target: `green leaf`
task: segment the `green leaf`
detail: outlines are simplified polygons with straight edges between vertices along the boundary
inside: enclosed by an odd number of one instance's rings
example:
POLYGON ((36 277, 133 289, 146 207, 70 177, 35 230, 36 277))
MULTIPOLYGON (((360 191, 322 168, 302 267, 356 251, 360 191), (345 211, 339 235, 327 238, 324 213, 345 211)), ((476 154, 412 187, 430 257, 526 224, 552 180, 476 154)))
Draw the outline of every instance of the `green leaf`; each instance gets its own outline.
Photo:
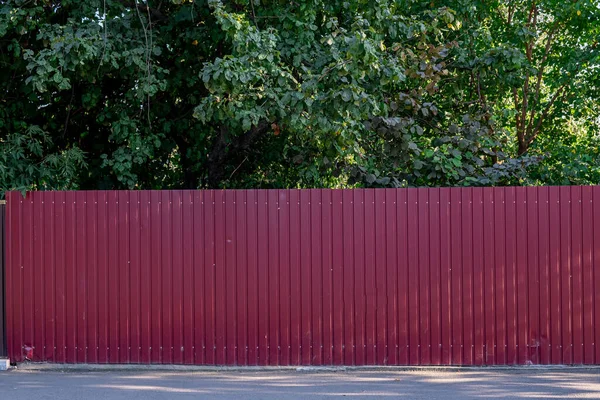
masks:
POLYGON ((346 102, 349 102, 351 99, 352 101, 352 92, 348 89, 344 89, 341 94, 342 99, 346 102))

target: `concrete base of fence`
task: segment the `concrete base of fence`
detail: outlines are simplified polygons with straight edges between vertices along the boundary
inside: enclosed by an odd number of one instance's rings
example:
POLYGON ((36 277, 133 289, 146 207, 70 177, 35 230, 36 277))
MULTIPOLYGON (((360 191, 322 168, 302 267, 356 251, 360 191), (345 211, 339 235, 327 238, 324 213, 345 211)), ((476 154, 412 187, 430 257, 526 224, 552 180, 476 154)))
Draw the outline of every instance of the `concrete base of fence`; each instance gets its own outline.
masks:
POLYGON ((5 371, 9 369, 10 365, 9 359, 0 358, 0 371, 5 371))
MULTIPOLYGON (((600 366, 588 365, 561 365, 499 366, 424 366, 420 367, 410 366, 307 366, 284 366, 280 367, 260 366, 241 366, 237 367, 225 366, 164 365, 116 364, 68 364, 34 363, 19 363, 16 368, 23 371, 46 371, 79 372, 126 371, 135 372, 145 371, 158 372, 243 372, 291 372, 314 373, 338 373, 358 371, 365 372, 416 372, 420 371, 461 372, 488 370, 501 371, 510 371, 526 373, 535 373, 535 371, 549 371, 592 370, 600 372, 600 366)), ((8 359, 6 364, 8 368, 8 359)))

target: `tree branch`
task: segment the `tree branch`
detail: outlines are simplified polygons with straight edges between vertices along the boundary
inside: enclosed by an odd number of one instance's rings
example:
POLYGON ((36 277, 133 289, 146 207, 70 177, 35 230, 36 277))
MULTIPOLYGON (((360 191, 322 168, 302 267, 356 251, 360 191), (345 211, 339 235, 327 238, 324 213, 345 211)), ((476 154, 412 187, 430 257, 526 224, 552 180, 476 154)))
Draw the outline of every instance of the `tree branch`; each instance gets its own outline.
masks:
POLYGON ((513 98, 515 109, 517 113, 515 117, 517 135, 517 139, 519 147, 519 154, 522 154, 522 152, 526 151, 525 145, 525 141, 523 125, 523 121, 521 121, 521 114, 518 113, 519 105, 518 92, 516 87, 513 87, 513 98))
MULTIPOLYGON (((496 11, 499 18, 502 22, 508 24, 508 20, 504 18, 504 14, 503 16, 502 11, 500 8, 497 8, 496 11)), ((510 12, 509 10, 509 14, 510 16, 510 12)))
POLYGON ((479 99, 482 109, 484 109, 487 113, 487 103, 485 94, 481 90, 480 73, 478 70, 477 75, 477 91, 479 99))
MULTIPOLYGON (((526 139, 526 131, 528 128, 526 123, 528 107, 530 73, 528 69, 525 76, 525 81, 523 85, 522 92, 523 100, 521 106, 520 117, 517 117, 517 133, 519 149, 518 150, 518 154, 520 155, 526 152, 528 148, 528 145, 526 139)), ((529 29, 533 26, 534 30, 537 23, 537 8, 536 1, 534 0, 531 5, 526 25, 529 29)), ((525 44, 526 56, 530 64, 532 63, 533 53, 533 49, 535 38, 533 37, 525 44)), ((516 93, 516 88, 513 92, 516 93)), ((516 99, 516 94, 514 95, 516 99)))
POLYGON ((248 156, 247 155, 231 174, 229 177, 229 179, 231 179, 235 173, 239 170, 244 163, 248 160, 248 156))
POLYGON ((532 135, 533 123, 535 119, 536 109, 537 105, 539 104, 539 100, 541 88, 541 84, 543 79, 543 75, 545 68, 545 63, 549 55, 550 51, 552 47, 552 41, 555 34, 558 28, 558 20, 548 35, 545 46, 543 56, 538 67, 538 71, 535 92, 535 103, 531 111, 529 121, 527 128, 527 135, 530 136, 532 135))
POLYGON ((528 26, 532 23, 534 15, 536 11, 536 1, 534 0, 530 8, 528 18, 527 26, 528 26))
POLYGON ((74 83, 71 88, 72 88, 71 96, 70 101, 68 106, 68 110, 64 126, 63 135, 63 139, 66 135, 70 118, 71 115, 72 105, 74 98, 75 92, 75 88, 74 83))
POLYGON ((254 4, 254 0, 249 0, 250 4, 251 4, 252 18, 253 21, 256 27, 258 28, 258 26, 256 20, 256 16, 254 4))
POLYGON ((152 9, 147 5, 136 2, 138 1, 122 0, 115 0, 124 6, 130 8, 134 8, 142 12, 145 12, 151 14, 152 18, 156 20, 164 21, 168 19, 159 9, 152 9))
POLYGON ((250 149, 251 145, 261 136, 267 132, 271 125, 268 121, 262 119, 258 124, 242 135, 234 137, 229 143, 229 131, 223 124, 220 128, 219 134, 211 151, 208 156, 207 175, 207 185, 212 188, 217 188, 225 176, 225 169, 226 163, 230 160, 240 156, 244 152, 250 149))
POLYGON ((526 138, 527 145, 530 145, 537 137, 540 131, 542 123, 547 117, 551 108, 552 108, 554 104, 566 87, 570 81, 566 81, 563 85, 559 87, 542 113, 542 114, 538 120, 535 128, 530 136, 526 138))
MULTIPOLYGON (((136 10, 139 20, 144 32, 146 48, 147 79, 149 85, 151 76, 151 51, 152 43, 151 18, 150 11, 149 7, 146 6, 148 14, 148 27, 144 22, 139 8, 136 8, 136 10), (149 38, 148 29, 150 29, 150 40, 149 38)), ((147 99, 147 117, 149 124, 150 129, 152 129, 152 126, 150 114, 150 110, 151 106, 150 101, 150 95, 148 92, 147 99)))
POLYGON ((530 75, 528 71, 526 74, 525 81, 523 87, 523 97, 520 121, 521 119, 521 127, 523 131, 523 135, 526 128, 526 119, 528 107, 529 85, 529 81, 530 75))
POLYGON ((98 76, 101 65, 103 64, 107 46, 107 29, 106 8, 106 0, 103 0, 103 48, 101 57, 97 69, 96 74, 98 76))

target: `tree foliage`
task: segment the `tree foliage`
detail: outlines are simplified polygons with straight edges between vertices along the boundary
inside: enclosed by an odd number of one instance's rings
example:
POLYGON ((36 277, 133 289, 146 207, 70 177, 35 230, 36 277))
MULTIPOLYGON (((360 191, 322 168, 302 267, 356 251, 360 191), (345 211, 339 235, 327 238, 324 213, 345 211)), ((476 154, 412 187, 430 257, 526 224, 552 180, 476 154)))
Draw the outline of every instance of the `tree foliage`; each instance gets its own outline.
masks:
POLYGON ((599 9, 594 1, 486 1, 352 0, 346 1, 226 0, 0 0, 0 190, 15 189, 115 188, 372 187, 596 183, 598 175, 598 63, 599 9))
POLYGON ((471 87, 470 91, 461 95, 480 102, 481 106, 490 109, 503 127, 508 129, 514 140, 518 156, 527 153, 540 135, 556 135, 566 131, 568 124, 567 120, 572 116, 581 121, 592 121, 596 125, 597 111, 593 109, 600 99, 597 89, 597 70, 600 65, 600 49, 597 44, 600 37, 600 10, 596 1, 517 0, 513 1, 476 1, 465 3, 459 1, 452 5, 459 10, 464 22, 466 38, 462 40, 461 53, 457 58, 462 69, 471 72, 462 76, 461 87, 471 87))

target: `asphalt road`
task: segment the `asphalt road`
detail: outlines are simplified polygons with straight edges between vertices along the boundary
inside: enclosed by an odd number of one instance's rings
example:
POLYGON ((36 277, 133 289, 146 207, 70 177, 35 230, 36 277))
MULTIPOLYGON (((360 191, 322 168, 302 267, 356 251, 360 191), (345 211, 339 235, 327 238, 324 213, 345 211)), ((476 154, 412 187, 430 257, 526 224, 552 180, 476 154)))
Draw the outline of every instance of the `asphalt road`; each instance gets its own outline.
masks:
POLYGON ((600 399, 600 370, 566 371, 478 371, 449 372, 423 371, 415 372, 385 372, 365 371, 325 373, 287 372, 200 372, 194 373, 172 372, 99 372, 90 373, 70 372, 35 372, 11 371, 0 374, 0 399, 14 400, 47 399, 132 400, 179 399, 328 399, 340 397, 367 399, 442 399, 446 400, 494 398, 501 399, 545 399, 549 398, 568 399, 600 399))

